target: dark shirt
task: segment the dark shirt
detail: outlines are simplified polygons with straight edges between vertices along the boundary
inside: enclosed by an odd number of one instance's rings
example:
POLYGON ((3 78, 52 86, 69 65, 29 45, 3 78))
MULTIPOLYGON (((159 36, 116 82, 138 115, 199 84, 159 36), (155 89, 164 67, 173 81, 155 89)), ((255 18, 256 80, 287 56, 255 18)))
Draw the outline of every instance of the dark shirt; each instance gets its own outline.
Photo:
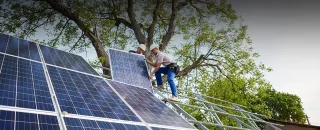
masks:
POLYGON ((130 50, 129 53, 138 53, 136 51, 132 50, 130 50))

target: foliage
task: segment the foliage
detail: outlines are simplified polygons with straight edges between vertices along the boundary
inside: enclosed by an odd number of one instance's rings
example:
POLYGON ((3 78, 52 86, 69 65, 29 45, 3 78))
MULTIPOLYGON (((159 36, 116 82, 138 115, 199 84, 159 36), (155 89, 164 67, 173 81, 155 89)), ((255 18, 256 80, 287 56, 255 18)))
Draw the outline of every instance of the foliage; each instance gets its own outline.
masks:
POLYGON ((265 89, 261 89, 258 94, 259 98, 261 98, 267 106, 267 108, 266 109, 272 112, 271 117, 271 119, 301 123, 305 123, 306 121, 306 117, 304 112, 303 111, 302 103, 300 98, 296 95, 277 91, 272 88, 269 88, 265 89))

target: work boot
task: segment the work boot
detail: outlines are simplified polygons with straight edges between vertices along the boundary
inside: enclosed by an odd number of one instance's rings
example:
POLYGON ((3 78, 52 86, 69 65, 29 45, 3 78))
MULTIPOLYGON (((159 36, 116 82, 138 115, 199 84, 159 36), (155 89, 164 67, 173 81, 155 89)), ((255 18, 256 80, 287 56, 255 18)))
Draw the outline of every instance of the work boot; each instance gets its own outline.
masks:
POLYGON ((164 88, 164 86, 157 86, 159 87, 155 87, 153 88, 159 91, 162 91, 164 88))
POLYGON ((172 97, 168 99, 168 100, 176 102, 179 102, 179 100, 176 96, 172 96, 172 97))

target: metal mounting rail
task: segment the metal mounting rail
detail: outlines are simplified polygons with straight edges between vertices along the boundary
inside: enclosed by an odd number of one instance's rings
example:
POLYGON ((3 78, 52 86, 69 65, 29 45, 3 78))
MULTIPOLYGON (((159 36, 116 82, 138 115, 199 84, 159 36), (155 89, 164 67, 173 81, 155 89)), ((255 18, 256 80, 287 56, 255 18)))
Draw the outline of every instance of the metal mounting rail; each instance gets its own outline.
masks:
POLYGON ((105 70, 110 70, 110 68, 108 68, 101 66, 96 65, 92 65, 90 66, 101 68, 105 70))
POLYGON ((187 90, 180 89, 176 88, 180 91, 182 91, 194 94, 200 95, 202 97, 210 98, 215 100, 227 103, 232 104, 243 107, 244 108, 245 108, 247 107, 239 104, 238 104, 227 101, 217 98, 205 95, 196 93, 195 92, 191 92, 187 90))
MULTIPOLYGON (((172 106, 176 109, 177 109, 178 113, 180 113, 185 116, 188 120, 197 121, 197 120, 190 115, 181 108, 175 104, 171 103, 172 106)), ((193 123, 203 130, 208 130, 208 128, 207 128, 201 123, 197 122, 193 122, 193 123)), ((156 93, 157 94, 163 98, 165 98, 165 96, 159 92, 157 91, 155 91, 156 93)))
MULTIPOLYGON (((197 122, 205 125, 209 125, 219 127, 223 130, 226 128, 237 129, 243 129, 260 130, 260 129, 256 123, 257 122, 264 123, 269 126, 270 126, 276 130, 280 130, 277 126, 284 126, 282 125, 265 121, 258 117, 257 116, 267 117, 265 115, 249 112, 241 108, 235 103, 228 102, 221 99, 215 98, 213 99, 232 104, 232 107, 224 106, 222 105, 209 102, 201 97, 201 94, 196 93, 192 92, 193 94, 196 98, 180 95, 179 97, 185 97, 185 98, 197 101, 202 107, 190 105, 188 104, 184 104, 180 102, 173 102, 170 104, 182 105, 187 107, 201 110, 206 111, 209 113, 207 116, 211 117, 213 122, 214 120, 217 124, 214 123, 202 122, 192 120, 189 122, 197 122), (220 114, 225 115, 232 119, 238 123, 238 127, 224 125, 217 114, 220 114), (241 116, 239 115, 232 114, 227 112, 220 108, 225 108, 233 110, 241 113, 241 116), (244 122, 245 119, 248 122, 244 122), (207 107, 208 104, 210 108, 207 107), (243 126, 245 127, 247 128, 243 128, 243 126)), ((163 90, 160 92, 170 93, 170 92, 163 90)), ((214 97, 209 97, 212 98, 214 97)))
MULTIPOLYGON (((245 110, 241 110, 243 109, 239 110, 239 109, 226 106, 225 106, 218 104, 213 103, 205 100, 202 100, 186 96, 182 95, 179 95, 179 97, 187 98, 193 100, 205 103, 214 105, 224 108, 226 108, 236 111, 244 112, 252 114, 263 117, 268 117, 266 116, 261 114, 249 112, 245 110)), ((172 93, 171 92, 164 90, 160 91, 163 92, 168 93, 172 93)))

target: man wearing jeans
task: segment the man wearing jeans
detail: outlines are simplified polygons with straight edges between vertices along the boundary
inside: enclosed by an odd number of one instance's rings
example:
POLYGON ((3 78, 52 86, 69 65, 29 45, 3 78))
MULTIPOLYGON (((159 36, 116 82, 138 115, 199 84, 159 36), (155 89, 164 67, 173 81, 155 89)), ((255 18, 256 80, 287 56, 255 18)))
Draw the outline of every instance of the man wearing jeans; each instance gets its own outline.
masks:
POLYGON ((175 61, 170 58, 167 54, 159 51, 159 47, 157 45, 153 44, 152 44, 150 48, 152 54, 156 55, 156 61, 157 62, 153 63, 148 60, 146 60, 148 64, 156 68, 150 73, 149 78, 152 79, 152 76, 155 74, 157 85, 156 89, 160 90, 164 89, 163 82, 161 76, 161 74, 167 74, 167 80, 170 86, 171 91, 172 93, 172 97, 167 100, 176 101, 178 101, 177 94, 177 90, 176 86, 174 82, 175 74, 174 66, 172 65, 176 65, 175 61), (160 67, 161 65, 166 66, 164 67, 160 67))

